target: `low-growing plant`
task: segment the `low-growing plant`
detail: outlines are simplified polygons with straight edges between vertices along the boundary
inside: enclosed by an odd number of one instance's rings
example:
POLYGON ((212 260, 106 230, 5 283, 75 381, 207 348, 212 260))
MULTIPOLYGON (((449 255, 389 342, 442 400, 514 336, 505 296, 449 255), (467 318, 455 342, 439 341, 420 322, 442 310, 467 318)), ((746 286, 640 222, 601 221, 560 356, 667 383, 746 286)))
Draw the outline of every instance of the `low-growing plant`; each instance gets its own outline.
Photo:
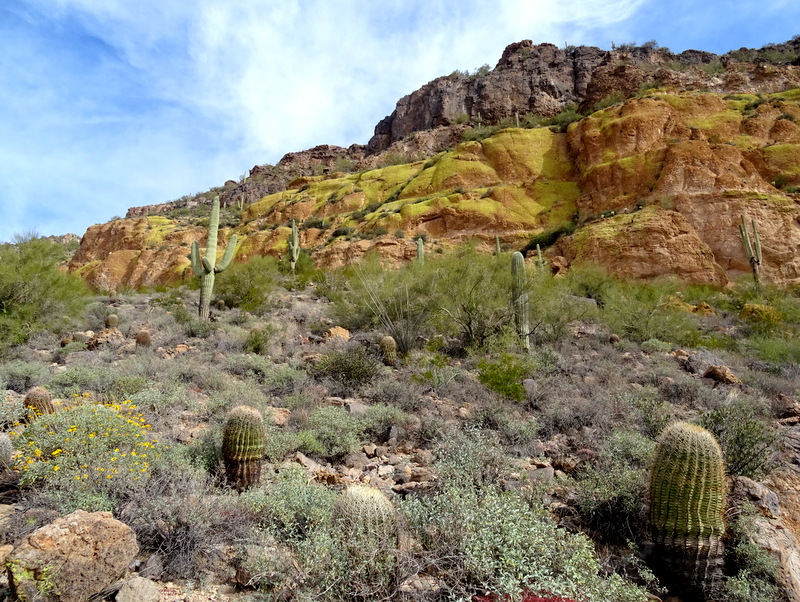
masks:
POLYGON ((25 488, 41 482, 60 491, 65 513, 80 507, 87 510, 110 510, 129 491, 136 488, 150 476, 152 464, 160 457, 162 447, 150 435, 151 427, 131 403, 126 401, 118 403, 80 403, 51 415, 42 416, 18 435, 12 431, 15 447, 22 453, 17 459, 16 467, 22 474, 20 484, 25 488), (82 505, 92 500, 104 500, 103 507, 86 507, 82 505))
POLYGON ((530 376, 533 370, 532 362, 526 357, 506 353, 495 359, 484 358, 478 362, 478 380, 491 389, 510 399, 517 401, 523 401, 526 393, 522 381, 530 376))
POLYGON ((270 309, 270 296, 276 288, 280 279, 277 262, 274 257, 262 256, 255 256, 250 258, 245 262, 237 262, 232 264, 223 272, 217 275, 215 286, 216 298, 224 300, 226 307, 236 307, 257 315, 261 315, 270 309))
POLYGON ((313 367, 313 373, 316 378, 331 382, 334 387, 334 394, 348 396, 352 396, 362 387, 370 383, 378 374, 380 370, 380 364, 364 346, 355 344, 340 350, 334 350, 321 357, 313 367))
POLYGON ((348 413, 343 407, 322 407, 312 412, 308 419, 308 426, 310 431, 323 447, 325 457, 333 460, 342 458, 359 447, 363 433, 363 425, 360 420, 348 413))

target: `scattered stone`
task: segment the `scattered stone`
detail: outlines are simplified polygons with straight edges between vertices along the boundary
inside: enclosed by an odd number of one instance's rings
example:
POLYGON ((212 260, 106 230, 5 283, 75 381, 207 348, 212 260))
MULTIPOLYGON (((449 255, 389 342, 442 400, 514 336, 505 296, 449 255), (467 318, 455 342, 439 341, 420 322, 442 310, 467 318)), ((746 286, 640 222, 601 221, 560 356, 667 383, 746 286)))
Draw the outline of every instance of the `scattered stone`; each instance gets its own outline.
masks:
POLYGON ((332 341, 341 341, 346 342, 350 340, 351 336, 348 330, 338 326, 334 326, 328 330, 325 334, 325 339, 332 341))
POLYGON ((156 553, 150 555, 138 571, 140 576, 153 579, 160 579, 163 573, 164 569, 163 561, 160 554, 156 553))
POLYGON ((357 401, 349 399, 345 399, 343 403, 344 406, 350 414, 358 416, 365 414, 369 408, 367 405, 357 401))
POLYGON ((265 407, 263 415, 265 419, 275 426, 282 427, 286 426, 291 415, 291 410, 284 408, 270 407, 265 407))
POLYGON ((717 382, 725 384, 741 384, 741 380, 735 376, 729 367, 724 365, 712 365, 702 374, 703 378, 709 378, 717 382))
POLYGON ((132 529, 114 518, 110 512, 98 512, 90 513, 79 510, 38 529, 28 536, 12 551, 7 560, 9 567, 9 581, 13 594, 20 599, 40 600, 44 602, 84 602, 107 587, 123 574, 138 551, 136 537, 132 529))
POLYGON ((684 357, 675 355, 680 359, 684 369, 694 374, 703 375, 711 366, 725 366, 724 361, 718 356, 706 350, 702 350, 684 357))
POLYGON ((87 350, 94 351, 106 346, 118 346, 124 342, 124 334, 116 328, 107 328, 102 330, 88 340, 87 345, 87 350))
POLYGON ((737 476, 732 479, 732 486, 731 490, 733 495, 739 498, 753 502, 761 514, 768 518, 777 518, 781 516, 781 511, 778 496, 774 492, 764 485, 743 476, 737 476))
POLYGON ((362 447, 363 452, 365 453, 368 458, 374 458, 376 455, 377 446, 373 444, 367 444, 362 447))
POLYGON ((126 580, 115 597, 116 602, 159 602, 161 598, 159 590, 154 582, 140 576, 126 580))
POLYGON ((555 469, 551 466, 548 466, 540 468, 535 468, 527 471, 527 475, 532 482, 548 482, 552 481, 555 477, 555 469))

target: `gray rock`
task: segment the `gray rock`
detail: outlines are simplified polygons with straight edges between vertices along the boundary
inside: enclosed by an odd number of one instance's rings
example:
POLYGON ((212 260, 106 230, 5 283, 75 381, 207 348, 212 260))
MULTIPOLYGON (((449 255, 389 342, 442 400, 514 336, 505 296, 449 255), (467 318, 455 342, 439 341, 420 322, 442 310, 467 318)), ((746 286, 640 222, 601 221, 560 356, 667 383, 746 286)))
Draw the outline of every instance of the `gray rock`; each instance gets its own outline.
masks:
POLYGON ((161 598, 159 590, 155 583, 148 579, 138 576, 127 580, 116 595, 115 602, 159 602, 161 598))

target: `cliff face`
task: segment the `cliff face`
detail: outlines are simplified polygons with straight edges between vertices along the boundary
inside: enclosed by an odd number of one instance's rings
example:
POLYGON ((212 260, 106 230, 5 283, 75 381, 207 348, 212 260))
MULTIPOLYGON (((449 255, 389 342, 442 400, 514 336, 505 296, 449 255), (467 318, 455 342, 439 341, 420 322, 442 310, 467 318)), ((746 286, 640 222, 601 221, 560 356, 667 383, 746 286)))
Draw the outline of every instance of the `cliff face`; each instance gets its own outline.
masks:
MULTIPOLYGON (((320 147, 285 156, 277 166, 255 167, 243 184, 230 181, 218 190, 240 240, 239 261, 256 254, 283 254, 290 220, 301 225, 301 243, 321 266, 341 266, 373 249, 394 263, 414 257, 413 237, 424 233, 433 246, 447 246, 474 238, 492 248, 496 234, 507 247, 522 248, 534 234, 570 223, 578 228, 573 236, 561 238, 547 253, 565 263, 593 260, 622 276, 643 277, 671 274, 696 282, 721 284, 750 269, 739 242, 738 225, 742 215, 757 221, 763 245, 765 279, 783 284, 800 280, 800 66, 737 61, 760 51, 739 51, 721 57, 693 51, 678 55, 652 48, 606 51, 588 48, 566 50, 523 42, 508 47, 494 71, 478 76, 441 77, 400 101, 394 113, 379 124, 368 147, 320 147), (469 125, 452 123, 458 116, 480 114, 482 123, 495 123, 517 113, 555 114, 569 104, 592 105, 610 94, 633 97, 593 112, 564 128, 505 128, 483 139, 455 144, 469 125)), ((186 247, 194 240, 205 241, 205 229, 187 225, 185 218, 152 217, 178 208, 174 203, 129 210, 129 218, 89 228, 70 267, 104 288, 160 284, 180 279, 188 264, 186 247)), ((206 198, 184 198, 184 209, 205 203, 206 198)), ((775 47, 791 58, 794 46, 775 47)))

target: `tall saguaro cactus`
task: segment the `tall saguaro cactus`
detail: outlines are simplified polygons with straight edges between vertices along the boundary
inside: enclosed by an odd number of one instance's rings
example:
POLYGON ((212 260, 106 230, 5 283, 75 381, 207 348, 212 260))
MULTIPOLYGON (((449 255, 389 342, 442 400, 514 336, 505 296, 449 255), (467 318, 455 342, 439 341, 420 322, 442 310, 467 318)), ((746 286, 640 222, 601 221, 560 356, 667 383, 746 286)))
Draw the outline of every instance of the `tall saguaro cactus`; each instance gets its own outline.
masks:
POLYGON ((417 255, 417 263, 420 265, 424 264, 424 240, 420 237, 416 239, 417 255))
POLYGON ((201 257, 196 240, 192 244, 189 256, 194 274, 201 279, 201 288, 199 310, 199 317, 203 320, 208 320, 210 311, 210 304, 216 274, 224 271, 233 259, 237 242, 237 235, 232 235, 221 261, 216 263, 220 206, 219 197, 214 197, 208 230, 208 236, 205 256, 201 257))
POLYGON ((299 257, 300 251, 299 234, 296 222, 293 218, 291 228, 291 233, 288 242, 288 252, 291 269, 293 274, 295 272, 296 264, 299 257))
POLYGON ((743 246, 748 260, 752 268, 754 280, 757 286, 760 284, 760 266, 762 262, 762 256, 760 240, 755 220, 751 220, 753 235, 752 242, 749 234, 745 218, 743 214, 739 228, 743 246))
POLYGON ((529 307, 528 298, 525 288, 525 268, 523 255, 518 250, 512 254, 511 272, 512 270, 511 296, 515 325, 518 334, 522 341, 522 345, 526 350, 530 349, 529 334, 529 307))
POLYGON ((723 557, 723 544, 721 538, 724 532, 723 516, 726 496, 725 473, 722 451, 713 434, 698 425, 685 422, 675 422, 660 435, 651 466, 649 489, 650 515, 655 545, 659 548, 657 555, 668 578, 675 581, 675 589, 687 596, 702 596, 703 590, 721 576, 723 557))

